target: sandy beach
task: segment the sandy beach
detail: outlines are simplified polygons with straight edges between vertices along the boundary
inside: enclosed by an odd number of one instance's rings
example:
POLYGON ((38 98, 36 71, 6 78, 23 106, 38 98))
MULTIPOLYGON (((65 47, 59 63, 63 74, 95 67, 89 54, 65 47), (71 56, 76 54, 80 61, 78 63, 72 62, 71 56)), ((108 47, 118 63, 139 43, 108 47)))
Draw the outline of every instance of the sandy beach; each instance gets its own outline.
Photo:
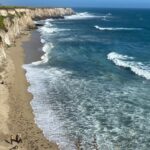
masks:
MULTIPOLYGON (((48 141, 44 136, 41 130, 37 126, 34 121, 34 117, 30 103, 32 96, 27 90, 29 84, 25 77, 25 70, 23 70, 22 65, 25 63, 29 63, 33 61, 39 60, 40 56, 42 55, 42 51, 39 51, 36 56, 34 52, 33 52, 36 48, 40 46, 39 44, 35 44, 35 42, 41 43, 37 39, 33 39, 35 38, 28 32, 24 35, 23 35, 16 40, 15 46, 11 47, 6 50, 7 58, 7 65, 4 64, 2 68, 0 68, 0 73, 1 77, 0 82, 0 124, 0 150, 6 150, 10 149, 16 145, 19 147, 15 149, 26 150, 56 150, 58 149, 57 145, 53 143, 48 141), (23 143, 15 143, 12 145, 9 143, 11 135, 16 135, 17 133, 21 134, 23 143), (26 55, 26 59, 25 56, 24 49, 26 49, 26 55), (22 43, 24 43, 23 45, 22 47, 22 43), (32 58, 33 55, 33 60, 32 58)), ((37 33, 32 33, 34 35, 37 33)))

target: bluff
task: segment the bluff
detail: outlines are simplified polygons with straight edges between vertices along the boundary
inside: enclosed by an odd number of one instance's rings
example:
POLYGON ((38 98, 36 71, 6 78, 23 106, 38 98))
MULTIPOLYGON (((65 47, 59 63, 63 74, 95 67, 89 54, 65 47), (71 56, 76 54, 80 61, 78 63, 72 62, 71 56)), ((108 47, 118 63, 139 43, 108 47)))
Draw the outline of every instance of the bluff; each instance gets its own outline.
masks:
POLYGON ((74 13, 72 9, 70 8, 5 8, 1 8, 0 11, 0 67, 5 61, 3 60, 6 60, 5 48, 10 46, 14 44, 16 37, 17 37, 25 31, 29 29, 35 28, 34 19, 51 18, 56 18, 63 17, 66 15, 70 15, 74 13))

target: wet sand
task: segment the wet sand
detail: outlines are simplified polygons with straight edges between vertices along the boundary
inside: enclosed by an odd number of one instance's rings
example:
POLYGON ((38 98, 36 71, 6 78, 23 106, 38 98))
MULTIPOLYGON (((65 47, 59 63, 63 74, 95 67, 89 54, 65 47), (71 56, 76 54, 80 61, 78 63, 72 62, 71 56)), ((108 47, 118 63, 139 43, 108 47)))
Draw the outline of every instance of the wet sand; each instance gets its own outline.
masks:
POLYGON ((25 58, 24 62, 25 64, 29 64, 33 62, 38 61, 42 58, 41 57, 44 53, 42 50, 43 45, 42 44, 40 41, 41 40, 40 35, 41 34, 37 31, 36 30, 32 31, 32 33, 30 37, 30 40, 24 41, 22 44, 22 46, 24 50, 25 58))

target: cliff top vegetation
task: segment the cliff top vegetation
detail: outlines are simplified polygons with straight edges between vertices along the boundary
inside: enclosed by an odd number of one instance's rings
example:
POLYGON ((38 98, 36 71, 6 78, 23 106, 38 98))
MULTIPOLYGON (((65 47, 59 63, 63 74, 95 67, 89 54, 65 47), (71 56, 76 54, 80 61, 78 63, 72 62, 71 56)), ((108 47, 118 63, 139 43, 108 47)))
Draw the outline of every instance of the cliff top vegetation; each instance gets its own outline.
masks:
POLYGON ((30 7, 20 6, 0 6, 0 9, 10 9, 23 8, 28 8, 30 7))
POLYGON ((4 21, 4 17, 2 16, 0 16, 0 29, 5 29, 4 21))
POLYGON ((22 6, 6 6, 0 5, 0 9, 21 9, 22 8, 27 9, 31 9, 42 8, 40 9, 45 8, 60 8, 58 7, 36 7, 22 6))

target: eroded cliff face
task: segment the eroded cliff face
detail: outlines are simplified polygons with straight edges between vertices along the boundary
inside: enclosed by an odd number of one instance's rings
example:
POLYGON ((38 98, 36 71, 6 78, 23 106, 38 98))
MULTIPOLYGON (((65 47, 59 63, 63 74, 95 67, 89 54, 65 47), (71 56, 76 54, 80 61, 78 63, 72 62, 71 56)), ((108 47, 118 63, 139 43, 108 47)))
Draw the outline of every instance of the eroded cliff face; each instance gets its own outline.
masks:
POLYGON ((6 59, 5 48, 14 44, 16 37, 17 37, 25 31, 27 30, 35 27, 34 21, 32 21, 36 18, 40 19, 41 18, 45 18, 50 17, 48 18, 54 17, 52 18, 62 17, 66 15, 70 15, 74 13, 72 9, 68 8, 36 8, 32 9, 24 8, 18 8, 14 9, 0 9, 1 24, 0 29, 0 66, 3 65, 4 60, 6 59))

